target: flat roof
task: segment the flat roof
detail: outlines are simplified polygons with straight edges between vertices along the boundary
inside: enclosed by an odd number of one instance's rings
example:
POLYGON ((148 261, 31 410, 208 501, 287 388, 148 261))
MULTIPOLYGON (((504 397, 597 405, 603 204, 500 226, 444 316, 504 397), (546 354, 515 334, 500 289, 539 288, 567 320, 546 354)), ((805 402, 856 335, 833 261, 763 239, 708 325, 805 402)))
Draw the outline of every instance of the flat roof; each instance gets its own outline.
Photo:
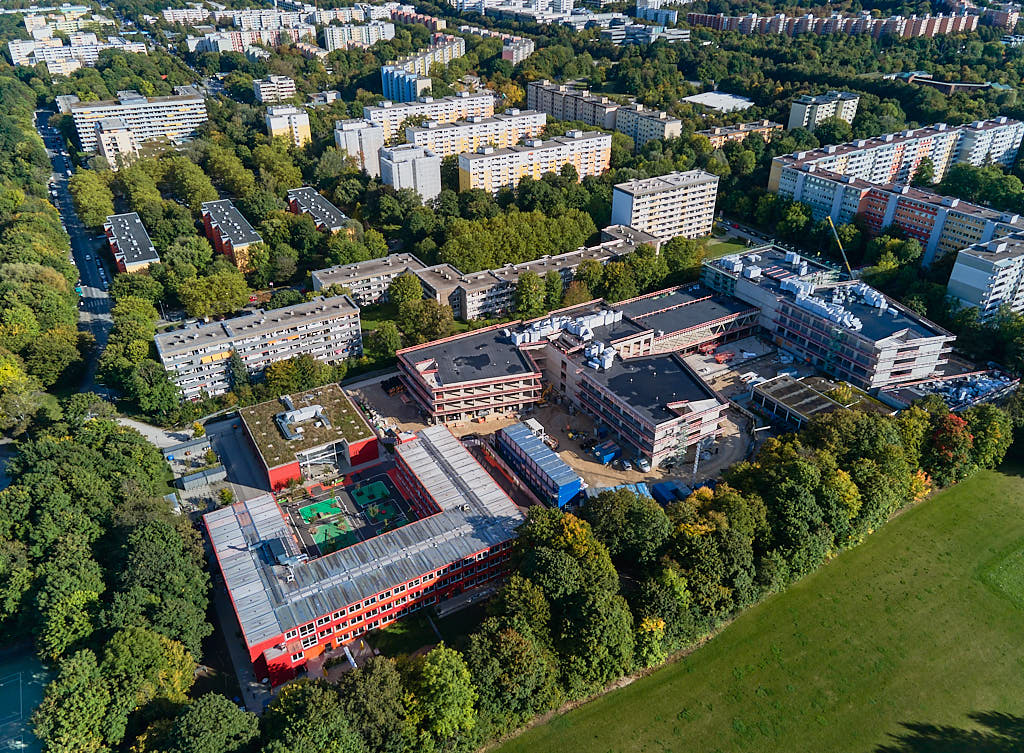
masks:
POLYGON ((513 109, 491 116, 479 116, 448 122, 428 121, 421 125, 406 127, 406 134, 428 133, 449 130, 456 130, 475 126, 506 123, 531 119, 542 115, 546 121, 546 114, 535 110, 526 110, 513 109))
POLYGON ((288 190, 287 195, 289 201, 295 200, 300 211, 310 215, 319 226, 324 226, 332 230, 338 230, 348 222, 349 218, 344 213, 311 187, 304 186, 302 187, 288 190))
POLYGON ((400 274, 404 271, 413 271, 426 268, 426 265, 413 254, 403 252, 363 261, 316 270, 311 274, 323 285, 344 284, 358 281, 386 274, 400 274))
POLYGON ((375 436, 373 431, 360 413, 338 385, 333 383, 289 396, 239 409, 239 415, 269 469, 294 462, 298 453, 342 440, 351 443, 375 436), (322 406, 329 422, 311 420, 303 423, 301 436, 293 439, 286 438, 274 417, 291 410, 296 410, 312 405, 322 406), (291 408, 285 403, 283 398, 290 397, 291 408))
POLYGON ((761 393, 782 405, 805 420, 843 408, 844 406, 833 400, 810 384, 802 380, 783 374, 756 385, 752 388, 755 393, 761 393))
POLYGON ((579 474, 566 464, 557 454, 532 432, 525 423, 520 422, 499 430, 510 442, 518 446, 545 474, 549 479, 560 487, 580 480, 579 474))
POLYGON ((668 404, 677 402, 698 403, 705 401, 721 402, 716 393, 712 390, 679 358, 671 354, 624 359, 615 358, 608 369, 598 370, 583 365, 583 374, 602 385, 649 422, 655 425, 680 417, 681 412, 667 408, 668 404))
POLYGON ((123 257, 126 264, 135 264, 148 261, 153 262, 159 262, 159 257, 145 228, 138 213, 132 212, 123 214, 107 216, 106 224, 111 238, 116 246, 117 253, 123 257))
POLYGON ((450 386, 466 382, 505 378, 536 373, 537 367, 529 356, 502 334, 502 330, 496 327, 453 337, 402 351, 400 356, 425 376, 429 372, 439 387, 450 386))
POLYGON ((204 202, 201 206, 203 213, 209 215, 211 223, 220 231, 221 237, 228 241, 234 246, 240 246, 262 242, 261 237, 230 200, 225 199, 216 201, 204 202))
POLYGON ((698 284, 683 288, 679 288, 627 302, 613 307, 624 312, 624 316, 640 326, 669 334, 694 328, 724 318, 758 311, 754 307, 737 299, 722 295, 698 284))
POLYGON ((845 91, 837 91, 833 90, 825 94, 815 95, 808 95, 806 94, 800 95, 794 99, 794 103, 807 104, 827 104, 835 101, 861 99, 858 94, 845 91))
POLYGON ((782 124, 768 120, 750 122, 731 125, 719 126, 709 129, 695 131, 696 134, 708 136, 719 136, 750 132, 758 132, 764 130, 780 130, 783 128, 782 124))
POLYGON ((659 176, 629 181, 614 185, 614 190, 637 196, 650 195, 673 190, 682 187, 697 185, 707 183, 718 183, 719 177, 711 173, 699 169, 682 172, 674 172, 659 176))
POLYGON ((532 140, 528 143, 495 149, 490 147, 483 147, 481 151, 463 153, 459 155, 460 160, 465 159, 471 161, 524 152, 531 152, 541 149, 551 149, 567 144, 589 141, 611 140, 611 134, 597 131, 579 132, 570 131, 567 135, 555 137, 548 140, 532 140), (579 135, 568 135, 575 133, 579 135))
POLYGON ((259 309, 240 316, 220 321, 194 323, 156 334, 155 343, 161 356, 195 351, 205 346, 219 342, 229 343, 239 337, 250 337, 273 332, 317 320, 332 319, 339 316, 358 314, 359 309, 348 295, 326 298, 321 296, 305 302, 267 311, 259 309))
POLYGON ((747 109, 755 104, 750 98, 719 92, 706 92, 682 98, 682 101, 694 103, 711 109, 727 112, 747 109))
POLYGON ((1024 233, 1012 233, 985 242, 972 245, 960 250, 959 253, 971 256, 997 264, 1014 260, 1024 255, 1024 233))
POLYGON ((247 644, 252 647, 335 610, 514 538, 525 517, 483 468, 445 426, 433 426, 420 431, 415 439, 395 449, 442 511, 317 559, 284 566, 271 554, 272 546, 288 555, 298 549, 277 503, 268 495, 207 513, 205 521, 247 644))

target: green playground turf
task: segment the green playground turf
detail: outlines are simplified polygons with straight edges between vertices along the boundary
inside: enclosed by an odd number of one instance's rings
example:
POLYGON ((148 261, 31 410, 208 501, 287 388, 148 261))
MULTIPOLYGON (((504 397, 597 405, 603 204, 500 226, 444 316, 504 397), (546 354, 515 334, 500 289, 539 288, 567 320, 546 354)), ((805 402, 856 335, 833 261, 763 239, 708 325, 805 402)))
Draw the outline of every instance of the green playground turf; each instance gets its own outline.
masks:
POLYGON ((328 523, 316 526, 312 532, 313 539, 322 554, 327 554, 352 545, 360 541, 359 537, 346 521, 342 520, 340 524, 328 523))
POLYGON ((390 492, 386 484, 380 481, 375 481, 370 484, 349 490, 349 492, 360 508, 364 508, 380 500, 385 499, 390 496, 390 492))
POLYGON ((371 523, 376 523, 385 522, 395 518, 401 514, 397 506, 392 502, 385 502, 372 504, 363 509, 363 513, 371 523))
POLYGON ((299 509, 299 513, 305 523, 309 523, 321 517, 328 517, 339 514, 341 510, 335 498, 331 498, 326 500, 303 507, 299 509))

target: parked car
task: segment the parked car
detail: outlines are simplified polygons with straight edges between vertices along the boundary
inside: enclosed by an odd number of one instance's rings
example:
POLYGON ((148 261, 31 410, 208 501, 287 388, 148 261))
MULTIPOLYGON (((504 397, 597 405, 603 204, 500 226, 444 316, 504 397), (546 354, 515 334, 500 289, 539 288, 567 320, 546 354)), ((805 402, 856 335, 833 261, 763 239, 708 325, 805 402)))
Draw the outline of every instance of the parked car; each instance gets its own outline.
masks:
POLYGON ((649 461, 646 457, 642 457, 637 459, 636 464, 638 470, 642 472, 646 473, 651 471, 651 466, 649 461))

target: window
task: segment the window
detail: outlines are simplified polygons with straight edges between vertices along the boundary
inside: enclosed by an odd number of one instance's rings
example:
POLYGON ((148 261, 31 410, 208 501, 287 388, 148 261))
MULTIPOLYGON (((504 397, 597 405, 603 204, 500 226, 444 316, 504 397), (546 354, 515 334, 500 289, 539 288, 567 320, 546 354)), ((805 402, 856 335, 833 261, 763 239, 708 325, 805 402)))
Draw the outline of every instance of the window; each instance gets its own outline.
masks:
POLYGON ((310 635, 302 639, 302 644, 301 644, 304 649, 313 647, 317 644, 318 640, 315 635, 310 635))
POLYGON ((297 629, 293 629, 288 631, 284 634, 286 639, 291 639, 297 637, 298 633, 297 629))
POLYGON ((313 623, 308 624, 304 625, 299 629, 299 633, 302 637, 308 635, 314 631, 315 627, 313 623))
POLYGON ((290 658, 293 663, 301 661, 304 659, 304 653, 298 653, 292 654, 290 658))
POLYGON ((348 609, 348 614, 352 614, 359 610, 360 606, 361 605, 355 604, 357 605, 350 606, 348 609))
POLYGON ((323 639, 329 637, 333 632, 332 627, 327 629, 323 630, 318 633, 318 639, 322 640, 323 639))
POLYGON ((345 615, 345 610, 341 610, 333 613, 331 617, 334 621, 340 618, 345 615))
POLYGON ((316 625, 319 626, 326 624, 331 621, 331 617, 329 615, 325 615, 316 621, 316 625))

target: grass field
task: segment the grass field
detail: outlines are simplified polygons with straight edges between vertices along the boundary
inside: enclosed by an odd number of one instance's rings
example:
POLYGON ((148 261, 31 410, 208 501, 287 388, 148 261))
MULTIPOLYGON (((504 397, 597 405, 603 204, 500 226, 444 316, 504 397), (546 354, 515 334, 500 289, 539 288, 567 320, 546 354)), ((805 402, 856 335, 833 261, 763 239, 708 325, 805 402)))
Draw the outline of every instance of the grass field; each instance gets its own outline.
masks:
POLYGON ((706 246, 706 259, 714 259, 748 249, 746 243, 741 240, 726 240, 715 238, 708 240, 706 246))
MULTIPOLYGON (((967 715, 990 712, 1024 716, 1024 485, 1022 464, 1000 473, 984 472, 910 511, 789 590, 748 611, 703 648, 687 658, 504 744, 500 753, 720 752, 866 753, 905 737, 895 750, 936 753, 1023 750, 1016 745, 983 745, 962 731, 976 726, 967 715), (911 734, 904 725, 938 725, 911 734)), ((1020 735, 1024 722, 1011 718, 1006 725, 1020 735)))

